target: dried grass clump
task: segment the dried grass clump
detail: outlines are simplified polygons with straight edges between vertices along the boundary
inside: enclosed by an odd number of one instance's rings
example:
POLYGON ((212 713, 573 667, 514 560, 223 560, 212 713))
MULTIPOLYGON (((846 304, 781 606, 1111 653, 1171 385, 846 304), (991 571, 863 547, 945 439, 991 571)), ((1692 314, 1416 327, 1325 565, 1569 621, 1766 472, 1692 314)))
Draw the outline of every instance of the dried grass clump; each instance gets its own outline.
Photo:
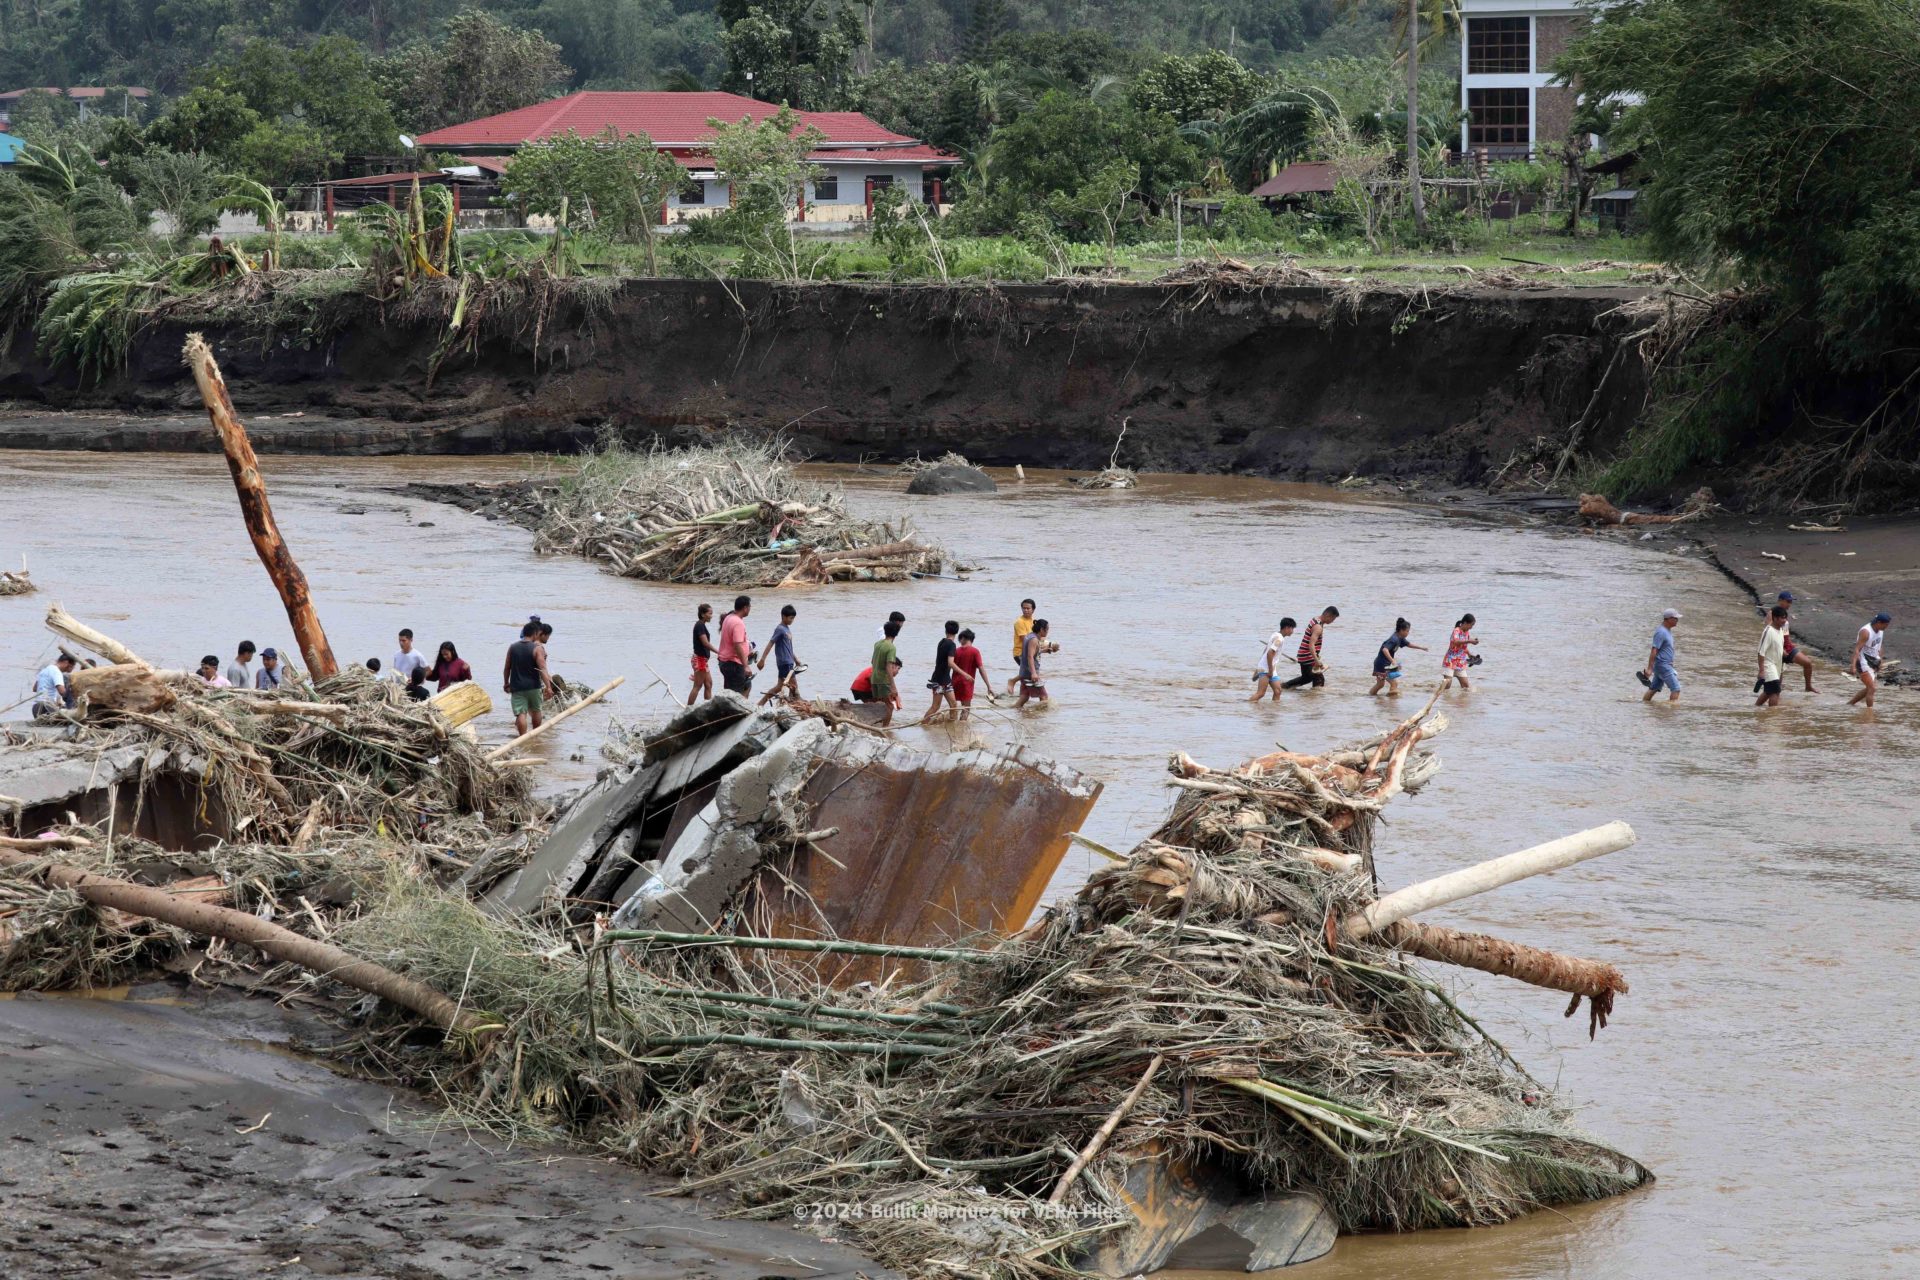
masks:
POLYGON ((904 516, 899 525, 856 518, 847 511, 841 489, 799 475, 782 440, 739 438, 696 448, 633 451, 612 444, 587 455, 559 482, 527 486, 506 502, 506 514, 534 528, 538 547, 602 560, 620 575, 653 580, 720 585, 788 585, 855 580, 902 580, 914 573, 940 573, 946 554, 917 540, 904 516))

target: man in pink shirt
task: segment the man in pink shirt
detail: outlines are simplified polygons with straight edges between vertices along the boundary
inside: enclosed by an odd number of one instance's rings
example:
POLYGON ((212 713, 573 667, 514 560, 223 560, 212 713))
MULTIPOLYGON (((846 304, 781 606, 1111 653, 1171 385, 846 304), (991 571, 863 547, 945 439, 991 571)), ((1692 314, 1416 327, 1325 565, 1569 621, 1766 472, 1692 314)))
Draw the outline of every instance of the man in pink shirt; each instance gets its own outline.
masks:
POLYGON ((717 655, 724 689, 742 696, 750 696, 752 683, 748 668, 750 653, 745 619, 750 612, 751 602, 749 596, 741 595, 736 598, 733 611, 725 616, 721 624, 717 655))

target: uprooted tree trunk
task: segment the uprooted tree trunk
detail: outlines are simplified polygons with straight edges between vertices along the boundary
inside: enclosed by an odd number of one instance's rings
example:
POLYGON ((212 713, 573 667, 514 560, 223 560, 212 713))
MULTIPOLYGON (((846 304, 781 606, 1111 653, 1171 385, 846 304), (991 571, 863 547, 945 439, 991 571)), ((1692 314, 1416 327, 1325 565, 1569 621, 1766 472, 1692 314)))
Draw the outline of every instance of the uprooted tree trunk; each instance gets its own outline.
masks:
POLYGON ((185 898, 157 889, 91 873, 29 853, 12 851, 28 844, 52 848, 53 842, 10 841, 0 847, 0 867, 41 872, 52 884, 72 891, 91 904, 151 919, 197 934, 237 942, 406 1008, 447 1032, 473 1036, 487 1029, 486 1022, 439 991, 326 943, 307 938, 251 914, 185 898))
POLYGON ((1380 931, 1381 938, 1401 950, 1422 958, 1514 978, 1531 984, 1577 996, 1601 997, 1627 993, 1629 987, 1621 971, 1613 965, 1566 955, 1481 934, 1467 933, 1440 926, 1405 920, 1380 931))
POLYGON ((337 673, 337 663, 313 606, 307 581, 278 530, 250 440, 233 407, 217 363, 201 334, 190 334, 183 350, 221 443, 230 468, 249 535, 284 604, 293 631, 312 679, 326 679, 337 673))

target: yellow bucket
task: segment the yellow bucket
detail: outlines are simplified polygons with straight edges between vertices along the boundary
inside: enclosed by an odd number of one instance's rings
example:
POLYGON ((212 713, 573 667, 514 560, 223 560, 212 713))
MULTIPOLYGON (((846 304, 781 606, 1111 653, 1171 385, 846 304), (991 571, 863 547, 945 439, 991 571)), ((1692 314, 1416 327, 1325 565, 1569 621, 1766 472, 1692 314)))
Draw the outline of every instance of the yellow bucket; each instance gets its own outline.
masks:
POLYGON ((493 711, 492 700, 484 688, 474 681, 464 681, 430 697, 429 702, 457 727, 493 711))

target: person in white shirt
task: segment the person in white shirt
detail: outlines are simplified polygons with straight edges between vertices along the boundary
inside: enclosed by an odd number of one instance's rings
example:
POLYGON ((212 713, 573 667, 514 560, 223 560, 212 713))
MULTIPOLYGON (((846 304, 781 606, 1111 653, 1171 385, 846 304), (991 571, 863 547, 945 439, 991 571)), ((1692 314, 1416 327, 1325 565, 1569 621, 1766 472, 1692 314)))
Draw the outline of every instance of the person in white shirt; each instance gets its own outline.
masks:
POLYGON ((231 687, 231 682, 221 674, 219 661, 216 655, 209 654, 203 657, 197 669, 197 674, 200 680, 209 687, 218 688, 231 687))
POLYGON ((411 629, 402 629, 398 634, 399 649, 389 662, 389 677, 404 685, 410 684, 415 671, 427 669, 430 665, 425 655, 414 649, 414 635, 411 629))
POLYGON ((1852 657, 1851 670, 1861 682, 1863 688, 1848 701, 1850 706, 1863 702, 1867 707, 1872 708, 1877 688, 1877 674, 1882 662, 1882 649, 1885 631, 1892 621, 1891 614, 1880 612, 1858 631, 1852 657))
POLYGON ((1782 687, 1782 669, 1785 661, 1784 652, 1785 630, 1788 612, 1784 606, 1775 606, 1770 613, 1767 626, 1763 631, 1757 653, 1758 671, 1756 706, 1775 706, 1779 704, 1782 687))
POLYGON ((68 678, 76 664, 72 656, 62 652, 55 661, 39 671, 36 677, 31 711, 35 719, 52 719, 74 704, 74 694, 68 678))
POLYGON ((1253 676, 1256 686, 1251 702, 1258 702, 1264 696, 1270 694, 1274 701, 1278 701, 1282 691, 1282 682, 1275 668, 1283 659, 1282 648, 1283 640, 1293 634, 1297 624, 1292 617, 1283 617, 1280 622, 1278 630, 1270 636, 1265 645, 1262 660, 1263 665, 1255 669, 1253 676))

